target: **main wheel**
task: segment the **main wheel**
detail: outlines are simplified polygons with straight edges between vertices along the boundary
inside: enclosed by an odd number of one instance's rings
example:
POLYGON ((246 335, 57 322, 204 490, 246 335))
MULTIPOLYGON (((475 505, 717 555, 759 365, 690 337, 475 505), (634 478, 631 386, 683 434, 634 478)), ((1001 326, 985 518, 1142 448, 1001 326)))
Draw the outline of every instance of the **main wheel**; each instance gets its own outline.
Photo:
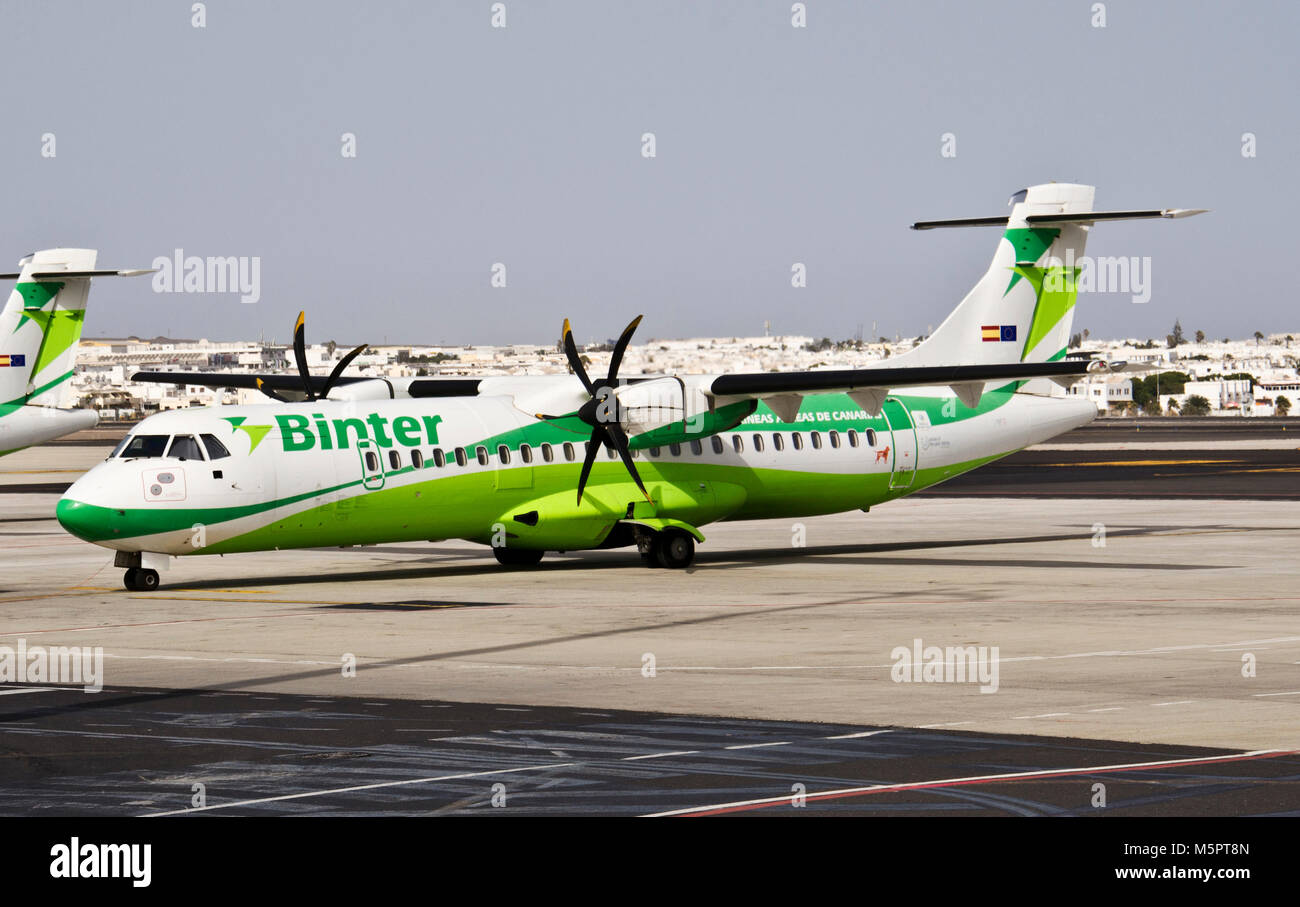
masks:
POLYGON ((538 564, 542 559, 545 553, 543 550, 518 548, 494 547, 493 552, 499 563, 506 566, 532 566, 538 564))
POLYGON ((138 591, 138 575, 140 572, 140 568, 130 568, 125 571, 123 581, 124 587, 130 591, 138 591))
POLYGON ((159 573, 152 569, 143 568, 138 571, 136 579, 137 589, 140 591, 152 592, 158 589, 160 582, 159 573))
POLYGON ((690 566, 693 561, 695 550, 695 540, 690 534, 679 530, 669 529, 661 533, 656 546, 656 556, 659 564, 665 568, 682 569, 690 566))

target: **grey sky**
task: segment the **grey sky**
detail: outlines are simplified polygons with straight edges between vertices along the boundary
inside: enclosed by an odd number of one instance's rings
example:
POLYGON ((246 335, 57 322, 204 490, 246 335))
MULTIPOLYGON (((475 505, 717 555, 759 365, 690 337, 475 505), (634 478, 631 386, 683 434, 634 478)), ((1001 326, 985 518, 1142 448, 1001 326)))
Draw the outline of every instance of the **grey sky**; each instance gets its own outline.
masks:
POLYGON ((144 279, 96 283, 86 334, 287 338, 298 309, 307 308, 310 340, 350 342, 553 342, 566 315, 582 341, 612 336, 637 312, 647 316, 638 337, 760 334, 765 318, 780 332, 849 337, 858 329, 913 336, 940 322, 988 265, 997 230, 908 231, 913 219, 999 214, 1013 190, 1053 179, 1095 183, 1098 207, 1212 207, 1214 213, 1186 221, 1103 225, 1094 231, 1090 254, 1151 256, 1153 300, 1136 306, 1124 294, 1083 297, 1075 324, 1100 335, 1164 336, 1176 318, 1215 337, 1300 329, 1290 278, 1296 243, 1300 5, 1289 3, 1107 2, 1107 28, 1090 27, 1092 1, 850 3, 809 0, 807 29, 790 28, 790 2, 506 2, 508 28, 490 28, 490 2, 207 2, 207 28, 191 28, 191 2, 4 3, 8 47, 0 60, 0 90, 10 120, 0 147, 8 210, 0 230, 0 267, 51 244, 99 247, 102 266, 146 266, 160 254, 261 256, 262 302, 243 306, 235 295, 156 295, 144 279), (488 287, 493 262, 508 266, 508 289, 488 287), (807 263, 808 288, 790 288, 790 265, 807 263), (656 133, 657 158, 641 158, 641 133, 656 133), (340 156, 341 133, 357 135, 357 158, 340 156), (1258 157, 1242 158, 1241 134, 1257 134, 1258 157), (940 157, 940 135, 955 133, 957 157, 940 157), (55 133, 57 158, 41 157, 41 135, 55 133))

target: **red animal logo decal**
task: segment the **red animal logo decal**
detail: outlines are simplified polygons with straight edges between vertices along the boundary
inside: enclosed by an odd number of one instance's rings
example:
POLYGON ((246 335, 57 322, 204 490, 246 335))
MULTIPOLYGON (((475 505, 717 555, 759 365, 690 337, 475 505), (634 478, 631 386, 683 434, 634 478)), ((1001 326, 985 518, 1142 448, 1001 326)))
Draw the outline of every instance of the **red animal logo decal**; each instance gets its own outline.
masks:
POLYGON ((882 449, 877 451, 875 463, 885 462, 889 462, 890 447, 887 446, 882 449))

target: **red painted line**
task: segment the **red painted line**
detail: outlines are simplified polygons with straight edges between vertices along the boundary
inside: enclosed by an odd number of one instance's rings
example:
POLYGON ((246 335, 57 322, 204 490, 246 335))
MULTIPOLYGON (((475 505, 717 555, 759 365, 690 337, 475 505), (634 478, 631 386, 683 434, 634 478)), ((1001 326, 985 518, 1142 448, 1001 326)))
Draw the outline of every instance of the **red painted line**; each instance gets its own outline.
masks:
MULTIPOLYGON (((1144 771, 1152 771, 1212 764, 1224 764, 1299 755, 1300 750, 1244 755, 1233 757, 1210 757, 1155 764, 1144 764, 1038 772, 1008 777, 984 777, 927 782, 917 782, 806 795, 805 802, 833 800, 912 790, 923 790, 1044 780, 1089 775, 1144 771)), ((763 809, 773 806, 787 806, 792 802, 789 795, 767 801, 716 807, 706 807, 676 814, 685 817, 699 817, 730 814, 763 809)))

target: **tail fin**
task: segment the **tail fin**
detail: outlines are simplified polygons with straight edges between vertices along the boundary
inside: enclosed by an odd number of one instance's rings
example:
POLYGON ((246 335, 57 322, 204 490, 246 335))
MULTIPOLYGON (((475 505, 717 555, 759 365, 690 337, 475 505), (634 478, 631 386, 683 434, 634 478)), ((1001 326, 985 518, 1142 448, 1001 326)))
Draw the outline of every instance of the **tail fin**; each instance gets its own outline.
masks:
POLYGON ((78 275, 94 271, 97 250, 75 249, 52 249, 37 252, 21 260, 17 282, 0 317, 0 403, 57 405, 68 380, 72 375, 76 350, 82 331, 90 276, 61 276, 60 271, 78 275))
POLYGON ((1017 192, 1010 217, 917 223, 916 230, 944 226, 1006 225, 988 271, 932 335, 898 360, 907 365, 955 365, 1053 361, 1064 358, 1072 324, 1076 292, 1073 277, 1066 274, 1065 261, 1072 265, 1083 257, 1091 221, 1069 218, 1092 213, 1095 187, 1053 182, 1017 192), (1051 222, 1034 224, 1031 220, 1044 215, 1061 216, 1051 222))

